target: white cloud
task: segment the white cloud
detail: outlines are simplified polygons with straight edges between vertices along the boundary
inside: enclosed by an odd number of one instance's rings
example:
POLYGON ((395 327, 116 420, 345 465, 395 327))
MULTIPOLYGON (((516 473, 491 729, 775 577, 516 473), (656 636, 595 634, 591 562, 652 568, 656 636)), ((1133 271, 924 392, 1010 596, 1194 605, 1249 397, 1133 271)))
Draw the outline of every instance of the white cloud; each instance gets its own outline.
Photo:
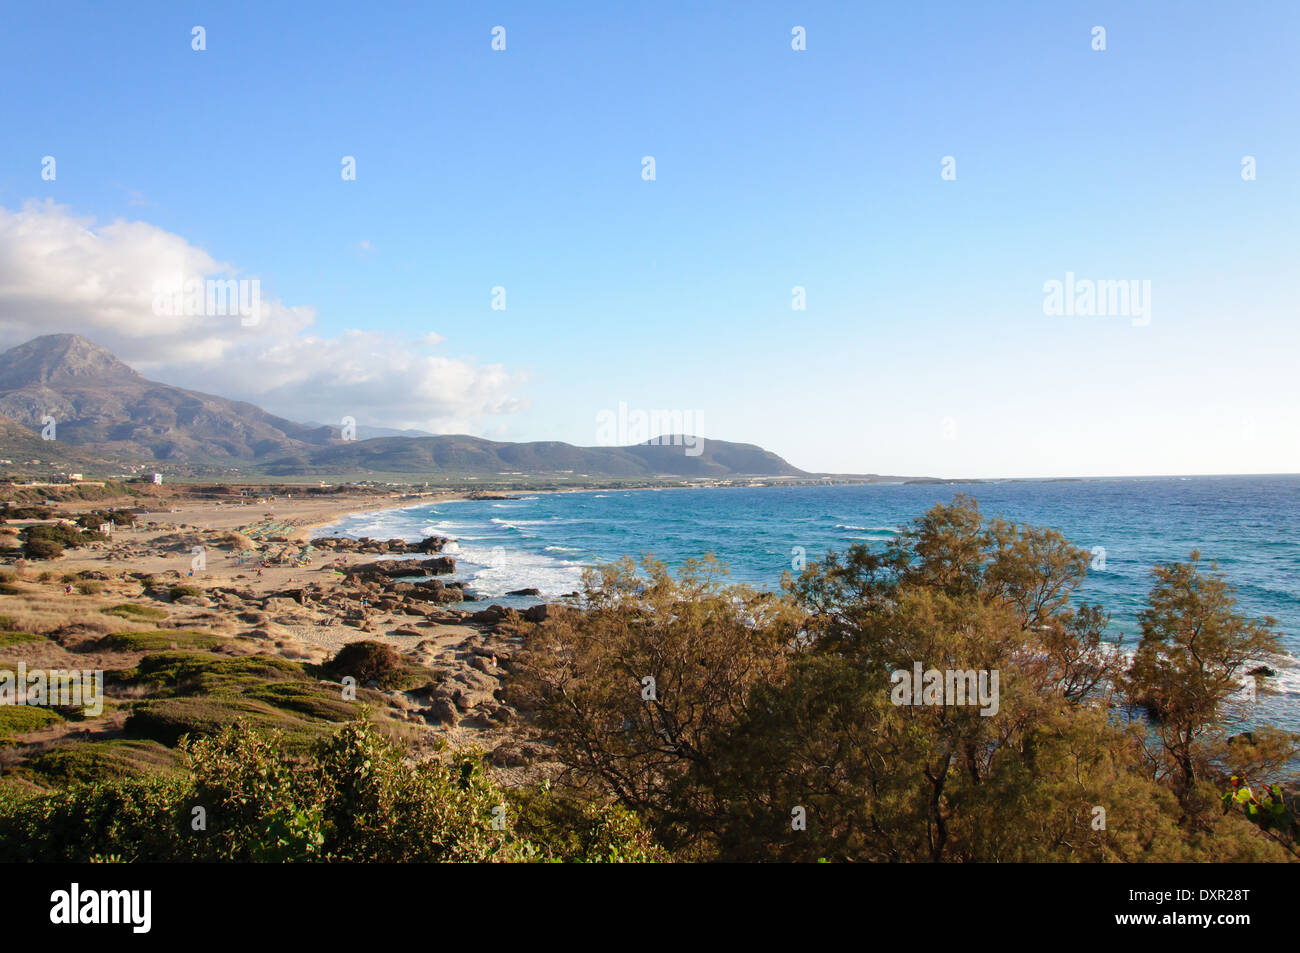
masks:
POLYGON ((237 315, 158 315, 154 309, 154 285, 183 275, 225 279, 256 278, 215 259, 180 236, 144 222, 117 221, 99 225, 47 200, 13 211, 0 207, 0 345, 8 347, 46 333, 79 333, 105 347, 145 375, 168 383, 253 402, 290 419, 335 422, 345 414, 371 425, 439 431, 468 430, 476 418, 513 413, 524 405, 514 394, 524 378, 498 364, 482 365, 432 352, 445 339, 431 331, 415 343, 380 331, 350 331, 334 338, 311 333, 316 313, 311 307, 287 305, 261 289, 260 322, 245 328, 237 315))

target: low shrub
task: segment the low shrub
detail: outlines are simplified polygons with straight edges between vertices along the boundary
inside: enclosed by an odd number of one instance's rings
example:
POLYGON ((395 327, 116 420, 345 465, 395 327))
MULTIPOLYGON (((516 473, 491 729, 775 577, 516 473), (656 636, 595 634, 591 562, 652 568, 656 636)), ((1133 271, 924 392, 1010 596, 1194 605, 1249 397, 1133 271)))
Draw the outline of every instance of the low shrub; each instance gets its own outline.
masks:
POLYGON ((23 766, 25 771, 43 781, 65 785, 76 783, 96 783, 176 773, 181 765, 181 758, 178 752, 152 740, 134 740, 115 739, 107 741, 73 742, 46 750, 30 758, 23 766))
POLYGON ((367 640, 345 644, 326 666, 327 671, 339 678, 350 676, 356 679, 358 683, 376 682, 381 688, 397 687, 409 673, 409 664, 391 647, 383 643, 367 640))
POLYGON ((229 641, 224 637, 200 631, 166 629, 138 632, 123 631, 108 634, 98 641, 99 648, 117 651, 145 651, 152 652, 186 648, 202 650, 215 648, 229 641))
POLYGON ((14 736, 36 731, 45 728, 62 720, 58 712, 50 707, 6 704, 0 706, 0 744, 10 743, 14 736))
POLYGON ((14 631, 3 627, 3 623, 10 620, 0 618, 0 647, 6 647, 31 642, 42 641, 44 637, 30 632, 14 631))
POLYGON ((24 554, 27 559, 46 560, 60 558, 64 552, 63 546, 54 540, 39 538, 28 538, 24 544, 24 554))
POLYGON ((133 620, 155 622, 165 619, 168 615, 167 611, 158 607, 137 605, 129 603, 124 603, 100 610, 102 614, 133 620))

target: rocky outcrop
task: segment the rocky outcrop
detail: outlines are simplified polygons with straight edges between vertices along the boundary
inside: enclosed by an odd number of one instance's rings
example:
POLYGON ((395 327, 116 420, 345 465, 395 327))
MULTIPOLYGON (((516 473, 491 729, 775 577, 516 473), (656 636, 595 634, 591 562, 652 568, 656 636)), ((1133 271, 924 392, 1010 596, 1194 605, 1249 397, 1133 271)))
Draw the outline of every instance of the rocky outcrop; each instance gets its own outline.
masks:
POLYGON ((342 553, 350 553, 384 555, 401 554, 429 554, 441 552, 448 540, 444 537, 432 536, 412 542, 397 538, 386 540, 375 540, 369 537, 354 538, 338 536, 326 536, 312 539, 312 545, 319 549, 342 553))
POLYGON ((455 559, 449 556, 436 556, 424 559, 379 560, 345 568, 344 572, 349 577, 349 581, 362 580, 393 579, 406 577, 447 575, 455 572, 455 559))

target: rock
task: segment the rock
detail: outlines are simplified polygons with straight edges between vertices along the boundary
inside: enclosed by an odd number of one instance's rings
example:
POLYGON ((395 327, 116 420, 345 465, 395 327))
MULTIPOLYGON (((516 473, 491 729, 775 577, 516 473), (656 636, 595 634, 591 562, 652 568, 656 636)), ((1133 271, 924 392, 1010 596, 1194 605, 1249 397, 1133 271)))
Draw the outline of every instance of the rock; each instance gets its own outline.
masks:
POLYGON ((1246 673, 1252 676, 1263 677, 1273 677, 1279 673, 1272 668, 1266 665, 1261 665, 1246 673))
POLYGON ((424 559, 411 559, 381 560, 350 567, 346 571, 350 580, 370 580, 427 575, 447 575, 455 572, 455 560, 449 556, 437 556, 424 559))
POLYGON ((476 672, 461 671, 437 689, 439 697, 450 698, 460 711, 467 712, 482 705, 491 705, 496 701, 495 694, 496 680, 476 672))
POLYGON ((455 705, 449 698, 439 697, 434 699, 429 708, 424 710, 423 714, 428 722, 455 725, 460 717, 455 705))
POLYGON ((520 743, 513 741, 506 741, 496 747, 491 753, 489 757, 492 763, 500 767, 518 767, 526 765, 536 758, 538 751, 533 745, 520 743))
POLYGON ((423 568, 429 575, 443 575, 450 574, 455 572, 455 559, 449 556, 438 556, 420 561, 423 568))
POLYGON ((498 605, 494 605, 487 608, 475 612, 468 616, 468 621, 475 624, 491 625, 495 625, 501 621, 503 617, 504 611, 502 607, 498 605))
POLYGON ((524 620, 531 622, 541 622, 557 618, 574 611, 571 607, 554 604, 542 604, 527 608, 522 614, 524 620))
POLYGON ((379 541, 366 537, 355 539, 347 537, 319 537, 312 539, 312 545, 319 549, 337 552, 359 552, 379 554, 427 554, 441 551, 447 542, 445 537, 432 536, 423 538, 417 542, 407 542, 401 539, 394 539, 379 541))
POLYGON ((535 597, 540 596, 540 590, 536 588, 523 588, 521 589, 513 590, 506 593, 509 596, 516 596, 535 597))

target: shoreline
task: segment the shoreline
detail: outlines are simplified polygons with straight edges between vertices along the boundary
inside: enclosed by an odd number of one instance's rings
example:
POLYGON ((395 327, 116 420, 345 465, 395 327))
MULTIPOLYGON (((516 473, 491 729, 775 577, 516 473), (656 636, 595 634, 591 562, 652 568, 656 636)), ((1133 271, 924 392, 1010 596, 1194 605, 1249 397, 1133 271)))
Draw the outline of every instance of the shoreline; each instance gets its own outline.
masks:
MULTIPOLYGON (((154 650, 183 649, 191 638, 214 639, 222 656, 268 655, 310 667, 324 665, 350 643, 368 641, 388 646, 427 675, 424 688, 379 691, 377 717, 412 735, 418 751, 428 754, 443 745, 507 751, 528 740, 516 727, 517 717, 503 702, 502 680, 520 643, 512 636, 522 617, 521 610, 488 611, 494 600, 464 601, 458 587, 435 578, 420 586, 364 570, 384 557, 306 548, 314 532, 352 514, 398 510, 463 498, 465 494, 443 493, 412 501, 403 494, 362 493, 318 498, 275 496, 239 501, 175 499, 59 503, 53 508, 61 518, 108 504, 143 509, 134 526, 118 525, 108 540, 85 542, 50 560, 8 558, 4 573, 12 592, 0 608, 15 629, 36 634, 37 641, 0 646, 0 663, 9 656, 53 668, 130 669, 139 662, 141 651, 110 649, 105 641, 153 640, 154 650)), ((109 713, 75 728, 63 726, 33 735, 24 750, 33 753, 72 737, 123 739, 123 721, 134 696, 110 697, 109 713)), ((546 768, 513 756, 496 766, 504 778, 546 768)))

